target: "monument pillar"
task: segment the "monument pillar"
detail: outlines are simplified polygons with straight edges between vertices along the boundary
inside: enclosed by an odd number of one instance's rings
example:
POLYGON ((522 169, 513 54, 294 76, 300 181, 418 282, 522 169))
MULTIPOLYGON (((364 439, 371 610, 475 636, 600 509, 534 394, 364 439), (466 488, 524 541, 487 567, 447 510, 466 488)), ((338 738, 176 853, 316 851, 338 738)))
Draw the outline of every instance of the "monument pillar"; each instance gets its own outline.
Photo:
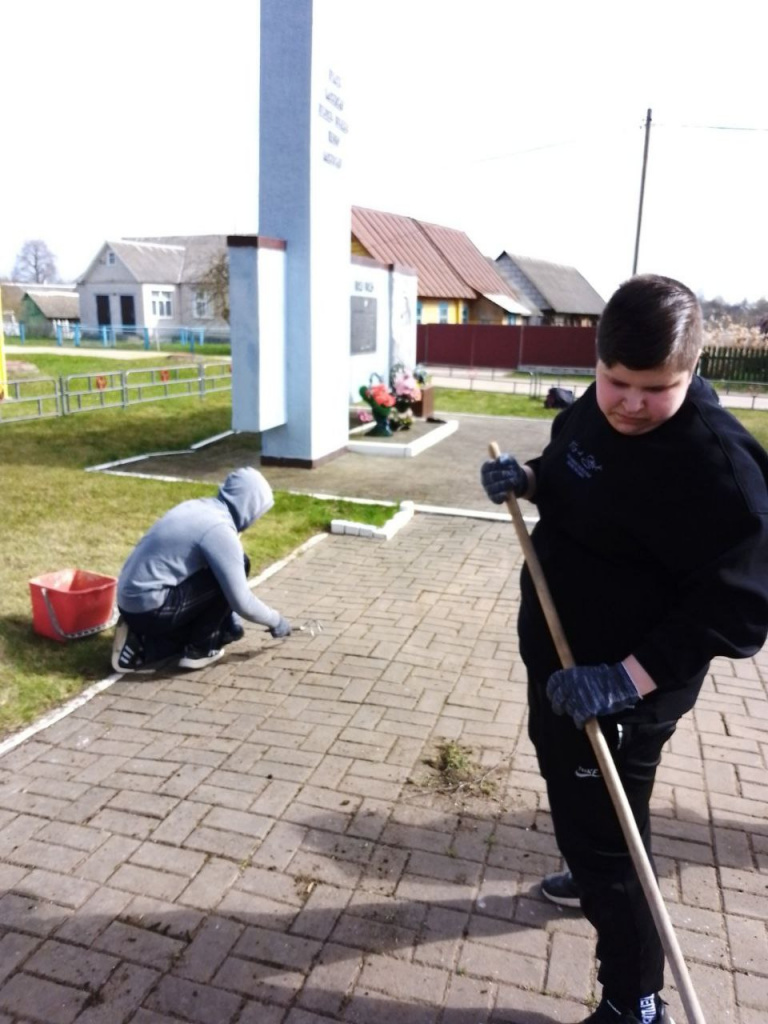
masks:
POLYGON ((259 239, 284 241, 284 323, 267 333, 262 322, 245 308, 241 318, 235 310, 236 295, 232 293, 233 371, 242 378, 232 400, 234 429, 262 430, 262 463, 311 467, 345 450, 348 437, 348 366, 350 350, 349 280, 351 212, 346 183, 346 142, 348 130, 344 78, 338 59, 338 7, 330 0, 261 0, 260 60, 259 231, 258 239, 230 240, 230 275, 242 285, 250 276, 260 304, 265 300, 263 275, 259 284, 259 239), (248 407, 248 394, 265 396, 272 382, 264 376, 276 353, 284 362, 284 375, 275 374, 274 386, 284 391, 284 401, 271 402, 272 417, 261 422, 248 407), (275 410, 283 406, 283 421, 275 425, 275 410))

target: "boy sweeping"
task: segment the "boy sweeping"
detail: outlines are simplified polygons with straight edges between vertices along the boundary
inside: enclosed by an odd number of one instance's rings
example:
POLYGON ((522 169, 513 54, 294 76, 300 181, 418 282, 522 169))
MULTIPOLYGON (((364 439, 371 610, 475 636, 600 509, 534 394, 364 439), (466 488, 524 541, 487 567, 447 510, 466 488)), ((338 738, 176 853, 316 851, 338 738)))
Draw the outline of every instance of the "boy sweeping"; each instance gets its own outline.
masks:
POLYGON ((768 454, 731 414, 721 408, 712 387, 694 374, 702 343, 702 314, 694 293, 676 280, 648 274, 630 279, 610 299, 598 325, 596 383, 554 420, 551 440, 541 456, 523 465, 507 454, 482 465, 482 484, 492 501, 503 504, 509 492, 537 503, 540 519, 531 536, 578 667, 562 670, 528 570, 521 576, 520 651, 528 672, 529 732, 547 788, 557 842, 570 870, 542 881, 543 895, 559 904, 580 906, 596 929, 602 1001, 583 1024, 672 1024, 660 994, 664 983, 664 951, 584 727, 589 718, 598 716, 646 849, 651 858, 650 800, 661 753, 680 717, 693 708, 713 657, 750 657, 762 647, 768 633, 768 454))

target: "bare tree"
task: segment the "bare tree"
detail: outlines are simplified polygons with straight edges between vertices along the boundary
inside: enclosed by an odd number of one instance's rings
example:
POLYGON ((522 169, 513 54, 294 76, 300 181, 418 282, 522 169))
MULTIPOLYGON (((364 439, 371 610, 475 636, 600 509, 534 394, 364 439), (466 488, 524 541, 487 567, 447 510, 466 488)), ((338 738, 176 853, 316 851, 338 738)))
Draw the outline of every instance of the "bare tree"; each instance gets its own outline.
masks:
POLYGON ((745 299, 738 303, 729 303, 719 296, 713 299, 709 299, 699 296, 705 321, 721 321, 726 320, 733 324, 749 327, 759 325, 768 315, 768 301, 764 298, 751 302, 745 299))
POLYGON ((229 322, 229 271, 228 254, 225 250, 212 259, 200 281, 201 286, 209 293, 214 309, 215 315, 229 322))
POLYGON ((55 256, 44 241, 39 239, 26 240, 17 255, 13 271, 13 279, 21 282, 46 283, 55 282, 58 278, 55 256))

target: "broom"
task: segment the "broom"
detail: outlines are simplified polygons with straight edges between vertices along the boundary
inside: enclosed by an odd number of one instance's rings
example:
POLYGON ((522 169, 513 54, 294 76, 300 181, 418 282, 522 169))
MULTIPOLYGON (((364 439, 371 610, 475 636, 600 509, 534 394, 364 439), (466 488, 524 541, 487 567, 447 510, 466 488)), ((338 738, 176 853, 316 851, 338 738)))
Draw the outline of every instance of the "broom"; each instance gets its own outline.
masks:
MULTIPOLYGON (((607 743, 596 719, 586 721, 585 730, 593 749, 616 813, 663 947, 673 973, 689 1024, 706 1024, 656 879, 607 743)), ((563 669, 574 667, 575 662, 561 624, 542 569, 515 496, 510 491, 506 501, 535 589, 563 669)), ((497 442, 491 442, 489 449, 492 458, 499 458, 500 452, 497 442)))

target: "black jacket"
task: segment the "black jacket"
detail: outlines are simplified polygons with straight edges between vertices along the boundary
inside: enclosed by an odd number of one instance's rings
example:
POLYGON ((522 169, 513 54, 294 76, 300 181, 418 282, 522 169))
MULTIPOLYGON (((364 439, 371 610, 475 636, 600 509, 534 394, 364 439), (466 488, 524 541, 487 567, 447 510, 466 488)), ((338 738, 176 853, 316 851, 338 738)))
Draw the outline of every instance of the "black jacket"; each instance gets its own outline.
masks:
MULTIPOLYGON (((615 432, 597 406, 595 386, 554 421, 551 441, 540 457, 530 462, 537 479, 535 500, 541 516, 532 537, 577 665, 612 663, 633 654, 660 688, 640 703, 631 716, 671 721, 694 705, 711 659, 719 655, 734 658, 751 656, 761 648, 768 633, 768 453, 722 406, 708 383, 695 376, 682 407, 671 419, 647 434, 631 437, 615 432)), ((521 654, 533 677, 544 681, 559 664, 528 573, 523 570, 520 627, 521 654)))

